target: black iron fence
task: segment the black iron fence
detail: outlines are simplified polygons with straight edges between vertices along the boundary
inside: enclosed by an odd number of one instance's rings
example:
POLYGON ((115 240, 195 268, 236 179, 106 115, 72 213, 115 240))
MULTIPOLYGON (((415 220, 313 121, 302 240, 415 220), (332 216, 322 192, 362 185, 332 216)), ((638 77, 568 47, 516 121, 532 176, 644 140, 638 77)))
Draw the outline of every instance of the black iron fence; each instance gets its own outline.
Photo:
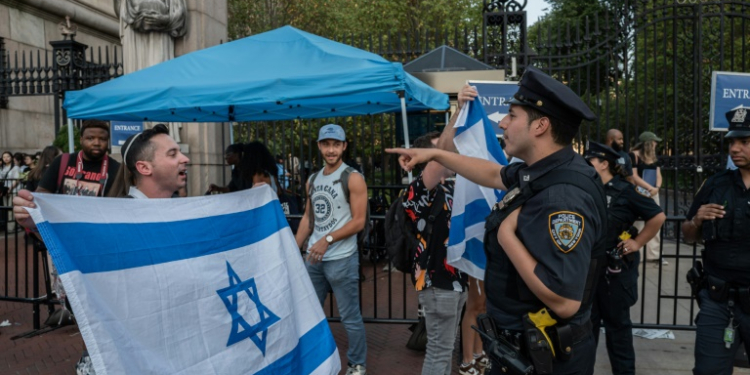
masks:
POLYGON ((49 42, 53 50, 21 51, 10 52, 6 49, 4 38, 0 37, 0 109, 7 109, 9 98, 15 96, 32 96, 49 95, 54 97, 55 132, 58 132, 65 119, 62 103, 66 91, 83 89, 123 75, 122 63, 116 46, 95 49, 72 39, 49 42))
MULTIPOLYGON (((584 123, 575 146, 580 150, 587 140, 602 141, 607 129, 618 128, 625 134, 626 146, 633 146, 639 133, 649 129, 663 138, 659 152, 664 183, 660 196, 669 220, 664 224, 661 249, 670 265, 656 267, 643 263, 638 325, 690 329, 695 310, 683 276, 701 248, 681 243, 680 223, 701 180, 725 167, 726 149, 721 134, 708 131, 710 75, 715 70, 747 71, 750 63, 750 2, 731 0, 699 1, 649 0, 612 0, 590 18, 560 21, 544 20, 527 33, 516 24, 526 19, 521 10, 487 6, 484 25, 463 29, 422 31, 387 35, 343 35, 333 39, 380 54, 391 61, 408 62, 439 46, 446 44, 500 69, 508 69, 514 57, 521 72, 528 64, 539 67, 567 84, 584 99, 597 115, 597 121, 584 123)), ((384 154, 383 148, 402 145, 399 116, 385 114, 352 118, 245 123, 235 125, 236 141, 262 140, 280 158, 291 176, 289 188, 302 196, 307 175, 322 167, 315 141, 318 129, 328 121, 344 125, 350 141, 344 160, 364 171, 371 199, 389 203, 405 182, 394 157, 384 154)), ((12 60, 0 40, 0 109, 11 95, 48 95, 101 82, 122 73, 115 51, 111 61, 107 49, 94 65, 96 54, 90 50, 88 60, 78 44, 60 45, 60 53, 15 54, 12 60)), ((368 321, 408 321, 416 316, 416 304, 410 281, 404 275, 383 270, 386 265, 376 240, 366 247, 363 259, 363 313, 368 321)), ((25 295, 30 278, 11 280, 25 272, 23 266, 12 276, 15 247, 30 248, 17 242, 17 233, 5 233, 4 260, 0 289, 7 298, 17 298, 14 287, 23 292, 21 298, 37 298, 32 294, 25 295)), ((413 115, 409 117, 409 130, 440 130, 446 123, 445 112, 413 115)), ((373 212, 377 229, 380 214, 373 212)))

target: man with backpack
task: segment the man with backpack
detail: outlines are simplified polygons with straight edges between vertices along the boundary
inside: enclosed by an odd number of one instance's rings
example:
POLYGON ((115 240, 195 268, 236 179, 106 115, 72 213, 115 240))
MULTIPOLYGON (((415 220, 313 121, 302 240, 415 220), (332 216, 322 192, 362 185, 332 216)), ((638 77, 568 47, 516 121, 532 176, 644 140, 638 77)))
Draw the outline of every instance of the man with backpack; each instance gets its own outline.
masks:
POLYGON ((335 296, 342 322, 347 332, 349 345, 347 374, 365 375, 366 347, 365 329, 359 305, 359 272, 358 233, 365 229, 367 218, 367 187, 363 176, 344 163, 342 158, 347 145, 344 129, 340 125, 329 124, 322 127, 319 132, 318 146, 324 161, 324 168, 310 176, 307 185, 308 196, 305 212, 296 235, 297 246, 301 247, 309 235, 306 263, 308 272, 321 304, 324 304, 328 292, 332 291, 335 296))
MULTIPOLYGON (((423 307, 427 332, 427 342, 425 358, 421 374, 452 374, 452 353, 462 309, 466 301, 468 276, 446 263, 449 228, 453 199, 453 183, 444 181, 454 173, 437 162, 431 162, 421 166, 422 172, 407 188, 407 192, 403 199, 403 209, 416 239, 416 247, 411 250, 413 255, 412 280, 418 293, 419 303, 423 307)), ((415 140, 414 148, 435 148, 440 136, 440 132, 431 132, 415 140)))

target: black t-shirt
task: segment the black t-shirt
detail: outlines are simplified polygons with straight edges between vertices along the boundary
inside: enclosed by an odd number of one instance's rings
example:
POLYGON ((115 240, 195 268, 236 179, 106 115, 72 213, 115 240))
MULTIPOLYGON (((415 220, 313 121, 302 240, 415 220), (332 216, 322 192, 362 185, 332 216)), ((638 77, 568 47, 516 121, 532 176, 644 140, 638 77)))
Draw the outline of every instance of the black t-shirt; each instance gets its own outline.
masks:
POLYGON ((80 179, 76 179, 76 166, 78 153, 73 153, 69 155, 67 164, 61 184, 58 186, 59 175, 61 159, 63 155, 58 156, 50 165, 44 174, 38 186, 48 191, 58 194, 90 196, 102 196, 108 193, 119 169, 120 163, 111 158, 108 158, 107 176, 101 175, 102 161, 88 161, 83 158, 83 165, 80 179), (101 193, 101 181, 103 177, 106 177, 104 194, 101 193))
POLYGON ((632 176, 633 175, 632 168, 633 170, 632 163, 631 159, 629 155, 629 154, 624 151, 617 151, 620 156, 620 157, 617 161, 617 163, 621 165, 624 169, 624 170, 628 177, 632 176))
MULTIPOLYGON (((283 211, 285 215, 298 215, 302 213, 300 210, 301 204, 301 198, 297 195, 287 190, 282 190, 278 197, 283 211)), ((297 218, 286 218, 294 234, 296 234, 301 219, 297 218)))
POLYGON ((617 238, 623 231, 628 229, 638 219, 648 221, 663 211, 653 200, 640 194, 635 190, 635 186, 624 180, 619 176, 614 176, 605 186, 605 192, 608 204, 608 219, 609 228, 606 239, 606 244, 607 251, 617 245, 621 241, 617 238))
POLYGON ((700 206, 711 203, 722 205, 726 213, 723 217, 712 220, 704 220, 700 229, 705 245, 704 257, 705 261, 704 267, 707 274, 723 280, 745 286, 750 286, 750 246, 750 233, 748 229, 750 221, 750 189, 746 189, 740 170, 725 170, 709 178, 698 191, 686 216, 687 220, 693 220, 700 206))

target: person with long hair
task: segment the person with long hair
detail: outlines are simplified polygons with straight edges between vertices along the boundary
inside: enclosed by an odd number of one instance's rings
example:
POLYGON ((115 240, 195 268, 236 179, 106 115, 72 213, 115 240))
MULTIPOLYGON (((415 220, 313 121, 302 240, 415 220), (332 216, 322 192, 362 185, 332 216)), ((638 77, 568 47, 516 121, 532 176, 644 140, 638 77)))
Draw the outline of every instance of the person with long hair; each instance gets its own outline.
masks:
MULTIPOLYGON (((659 191, 662 185, 662 176, 656 152, 657 143, 662 140, 653 133, 647 131, 640 134, 639 139, 639 143, 635 145, 630 154, 633 167, 633 178, 638 192, 653 199, 660 206, 659 191)), ((660 233, 658 232, 646 245, 646 249, 645 260, 654 262, 662 261, 662 265, 668 265, 667 261, 661 258, 660 249, 660 233)), ((635 226, 638 230, 642 230, 645 223, 642 221, 636 221, 635 226)))
POLYGON ((30 191, 35 191, 37 186, 43 175, 45 173, 49 166, 56 157, 63 152, 55 146, 50 145, 44 148, 40 155, 35 168, 32 168, 27 177, 26 185, 26 189, 30 191))
MULTIPOLYGON (((278 165, 274 157, 265 145, 257 140, 244 145, 242 152, 242 157, 239 163, 239 173, 240 179, 244 181, 241 185, 250 186, 254 188, 263 184, 268 184, 277 193, 282 209, 286 215, 296 214, 300 214, 301 203, 299 197, 287 190, 285 190, 278 180, 278 165)), ((300 219, 288 219, 289 224, 293 232, 296 233, 299 225, 300 219)))
POLYGON ((584 156, 598 173, 604 186, 607 203, 608 225, 605 243, 608 254, 608 267, 598 281, 591 312, 592 332, 598 345, 600 327, 604 324, 606 335, 606 345, 613 374, 635 374, 635 353, 633 345, 632 326, 630 310, 637 300, 638 265, 640 261, 639 249, 658 232, 666 217, 659 206, 652 200, 636 192, 634 186, 627 181, 628 175, 618 160, 620 156, 614 149, 602 144, 591 142, 584 156), (646 221, 644 228, 636 236, 630 229, 638 217, 646 221))
POLYGON ((13 167, 13 154, 5 150, 2 155, 2 159, 0 159, 0 196, 3 200, 0 204, 7 205, 10 195, 9 193, 10 189, 10 185, 8 180, 10 179, 10 172, 13 167))

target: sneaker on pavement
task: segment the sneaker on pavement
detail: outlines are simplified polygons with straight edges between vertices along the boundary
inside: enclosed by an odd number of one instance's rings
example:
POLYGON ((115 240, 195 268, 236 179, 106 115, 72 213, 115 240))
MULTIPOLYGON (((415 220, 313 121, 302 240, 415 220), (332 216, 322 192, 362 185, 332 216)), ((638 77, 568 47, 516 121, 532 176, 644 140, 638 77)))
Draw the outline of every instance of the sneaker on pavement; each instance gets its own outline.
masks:
POLYGON ((465 366, 463 363, 459 366, 459 374, 462 375, 479 375, 481 374, 479 370, 476 365, 475 361, 473 361, 465 366))
POLYGON ((491 369, 491 362, 484 352, 483 352, 481 356, 475 358, 476 366, 479 370, 481 374, 489 374, 489 369, 491 369))
POLYGON ((349 375, 365 375, 366 373, 366 368, 362 365, 349 365, 346 374, 349 375))

